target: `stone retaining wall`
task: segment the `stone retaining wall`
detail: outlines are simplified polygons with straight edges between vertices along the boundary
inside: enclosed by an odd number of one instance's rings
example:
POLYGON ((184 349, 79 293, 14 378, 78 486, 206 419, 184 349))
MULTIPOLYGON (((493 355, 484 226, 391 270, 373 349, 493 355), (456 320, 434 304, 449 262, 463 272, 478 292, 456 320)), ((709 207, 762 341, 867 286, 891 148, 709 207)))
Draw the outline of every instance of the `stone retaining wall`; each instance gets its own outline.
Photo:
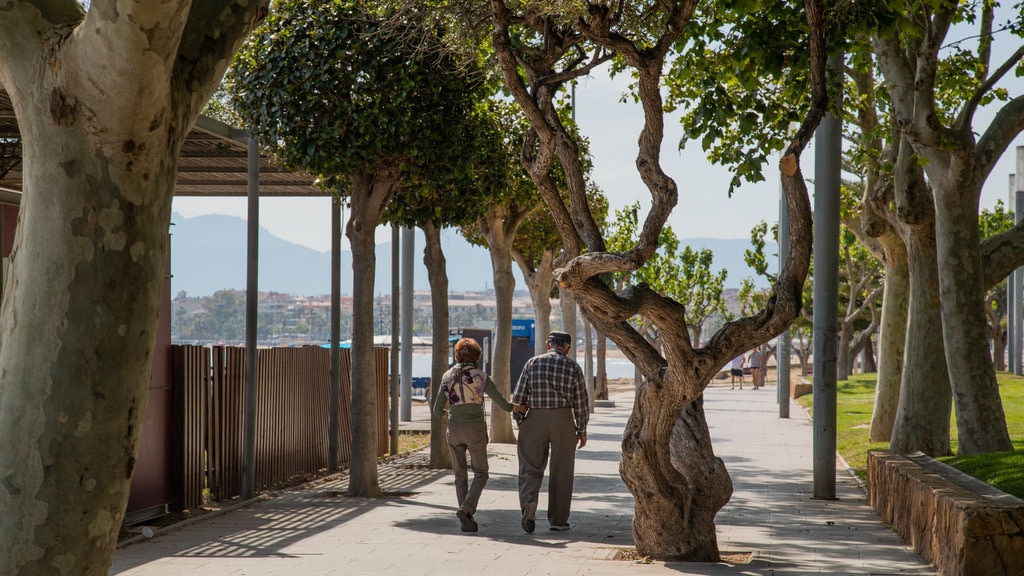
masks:
POLYGON ((920 453, 901 455, 886 450, 875 450, 868 453, 868 482, 870 503, 901 538, 925 560, 934 564, 939 574, 950 576, 970 576, 993 575, 1024 576, 1024 501, 1008 494, 920 453))

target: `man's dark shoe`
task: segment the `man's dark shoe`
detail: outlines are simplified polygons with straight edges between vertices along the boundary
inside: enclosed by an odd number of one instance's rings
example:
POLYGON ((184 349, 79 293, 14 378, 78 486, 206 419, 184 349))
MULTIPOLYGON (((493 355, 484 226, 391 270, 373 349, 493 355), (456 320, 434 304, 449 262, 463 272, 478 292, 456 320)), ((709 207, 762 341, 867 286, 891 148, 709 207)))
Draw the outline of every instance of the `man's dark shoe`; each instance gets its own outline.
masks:
POLYGON ((524 507, 521 525, 524 531, 528 533, 533 533, 535 529, 535 515, 537 507, 537 502, 527 502, 524 507))
POLYGON ((566 524, 562 525, 551 525, 550 530, 553 531, 566 531, 570 530, 570 528, 569 524, 566 524))
POLYGON ((478 526, 472 515, 461 509, 457 511, 457 516, 460 522, 461 531, 466 532, 478 532, 478 526))

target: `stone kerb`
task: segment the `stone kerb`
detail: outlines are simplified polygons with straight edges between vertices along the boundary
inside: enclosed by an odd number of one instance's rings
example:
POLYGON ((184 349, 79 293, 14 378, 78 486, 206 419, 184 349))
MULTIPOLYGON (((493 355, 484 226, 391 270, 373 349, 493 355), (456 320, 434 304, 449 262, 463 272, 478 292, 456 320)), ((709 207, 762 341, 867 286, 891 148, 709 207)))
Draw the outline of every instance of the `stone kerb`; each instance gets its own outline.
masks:
POLYGON ((1001 491, 921 453, 902 455, 884 450, 873 450, 868 453, 868 482, 870 503, 886 522, 925 560, 932 563, 940 575, 955 576, 997 575, 1024 576, 1024 501, 1001 491))

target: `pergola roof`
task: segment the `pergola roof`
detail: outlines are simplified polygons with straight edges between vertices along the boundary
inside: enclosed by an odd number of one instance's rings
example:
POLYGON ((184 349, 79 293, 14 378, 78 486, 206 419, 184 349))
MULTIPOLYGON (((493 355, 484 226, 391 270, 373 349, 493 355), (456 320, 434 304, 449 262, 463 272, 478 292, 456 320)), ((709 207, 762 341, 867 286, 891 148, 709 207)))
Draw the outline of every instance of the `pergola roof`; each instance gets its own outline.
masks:
MULTIPOLYGON (((248 133, 206 116, 201 116, 183 144, 178 164, 178 175, 175 196, 246 196, 248 192, 248 133)), ((5 89, 0 85, 0 200, 22 191, 20 131, 10 98, 5 89)), ((289 171, 278 167, 270 157, 261 153, 260 161, 259 196, 327 196, 326 192, 315 186, 313 177, 305 173, 289 171)))

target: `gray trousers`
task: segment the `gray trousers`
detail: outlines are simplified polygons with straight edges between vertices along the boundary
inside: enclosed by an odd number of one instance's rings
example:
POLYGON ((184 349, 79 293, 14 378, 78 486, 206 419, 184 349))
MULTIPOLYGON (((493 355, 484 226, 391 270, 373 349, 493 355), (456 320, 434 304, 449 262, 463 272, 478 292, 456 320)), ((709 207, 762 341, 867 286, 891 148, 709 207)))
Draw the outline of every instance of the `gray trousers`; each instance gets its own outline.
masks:
POLYGON ((575 452, 577 443, 575 423, 571 408, 531 409, 527 418, 519 427, 518 446, 519 470, 519 492, 521 509, 529 502, 536 503, 550 455, 550 475, 548 483, 548 496, 547 519, 552 526, 568 524, 573 489, 575 452))
POLYGON ((455 477, 456 496, 461 509, 470 514, 475 514, 481 493, 489 478, 486 448, 488 439, 486 425, 482 423, 476 424, 463 424, 448 422, 447 439, 452 459, 452 467, 455 477), (474 474, 472 485, 468 482, 467 453, 469 453, 471 466, 474 474))

